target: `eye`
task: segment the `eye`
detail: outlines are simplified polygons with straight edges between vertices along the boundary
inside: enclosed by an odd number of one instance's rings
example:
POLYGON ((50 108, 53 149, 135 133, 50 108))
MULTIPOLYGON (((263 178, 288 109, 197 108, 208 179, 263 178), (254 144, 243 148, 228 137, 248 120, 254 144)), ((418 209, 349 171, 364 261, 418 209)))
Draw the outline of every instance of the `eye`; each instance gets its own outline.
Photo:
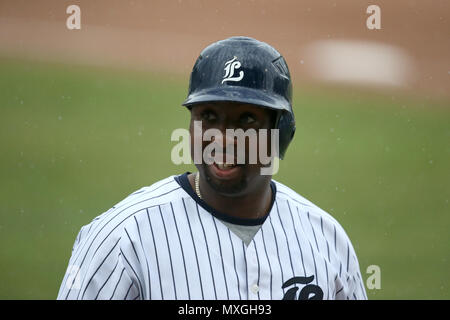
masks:
POLYGON ((247 125, 249 125, 255 123, 257 121, 255 116, 249 113, 244 113, 240 118, 241 123, 247 125))
POLYGON ((209 121, 213 121, 217 120, 217 116, 216 113, 210 110, 206 110, 202 112, 201 115, 202 120, 209 121))

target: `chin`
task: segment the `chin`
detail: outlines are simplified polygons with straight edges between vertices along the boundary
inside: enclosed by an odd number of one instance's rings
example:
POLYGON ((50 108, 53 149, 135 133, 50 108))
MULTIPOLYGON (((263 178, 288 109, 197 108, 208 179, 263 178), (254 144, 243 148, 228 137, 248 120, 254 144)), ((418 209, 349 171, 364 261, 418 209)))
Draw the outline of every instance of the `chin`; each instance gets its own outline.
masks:
POLYGON ((234 197, 238 196, 243 195, 248 188, 247 178, 244 172, 243 172, 232 179, 226 179, 219 177, 211 171, 213 170, 209 166, 205 166, 202 170, 206 180, 210 187, 216 192, 224 196, 234 197))

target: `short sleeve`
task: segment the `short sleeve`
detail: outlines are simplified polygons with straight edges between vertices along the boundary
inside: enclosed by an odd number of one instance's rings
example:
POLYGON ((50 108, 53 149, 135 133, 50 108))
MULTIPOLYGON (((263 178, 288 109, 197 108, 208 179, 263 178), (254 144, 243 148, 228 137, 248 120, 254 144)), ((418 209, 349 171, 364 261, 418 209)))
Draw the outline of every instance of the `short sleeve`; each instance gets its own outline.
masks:
POLYGON ((88 236, 83 238, 83 232, 88 233, 84 226, 78 235, 73 248, 72 255, 57 297, 58 300, 106 300, 110 299, 119 300, 129 300, 138 299, 140 296, 138 288, 129 275, 120 247, 121 238, 113 235, 105 239, 100 249, 96 250, 92 249, 94 253, 83 258, 82 254, 84 253, 79 246, 89 246, 88 236), (80 263, 74 263, 76 261, 80 263))

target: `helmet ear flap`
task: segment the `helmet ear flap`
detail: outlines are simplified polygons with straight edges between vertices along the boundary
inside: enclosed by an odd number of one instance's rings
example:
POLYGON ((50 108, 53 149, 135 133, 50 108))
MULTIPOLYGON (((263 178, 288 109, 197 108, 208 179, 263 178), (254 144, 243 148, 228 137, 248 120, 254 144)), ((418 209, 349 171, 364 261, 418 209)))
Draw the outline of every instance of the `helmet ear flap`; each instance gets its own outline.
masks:
POLYGON ((282 112, 278 118, 276 127, 279 131, 279 155, 280 159, 284 159, 285 153, 288 147, 294 136, 296 128, 295 125, 295 120, 291 112, 282 112))

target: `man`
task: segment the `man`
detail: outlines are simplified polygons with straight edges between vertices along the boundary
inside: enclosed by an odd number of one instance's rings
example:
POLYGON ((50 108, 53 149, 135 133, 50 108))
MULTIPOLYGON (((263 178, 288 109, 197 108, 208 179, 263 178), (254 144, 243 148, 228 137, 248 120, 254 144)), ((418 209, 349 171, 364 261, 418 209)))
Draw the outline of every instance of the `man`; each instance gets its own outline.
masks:
POLYGON ((135 192, 81 229, 74 246, 68 268, 58 295, 58 299, 342 299, 367 299, 356 254, 344 230, 331 216, 281 183, 273 181, 269 169, 273 169, 273 161, 248 161, 265 146, 271 160, 277 155, 283 158, 295 131, 292 103, 292 87, 288 68, 282 56, 268 44, 247 37, 234 37, 209 45, 196 60, 191 76, 188 96, 184 104, 191 112, 191 155, 199 172, 170 177, 135 192), (238 144, 239 133, 259 133, 265 130, 273 131, 276 135, 254 135, 253 143, 250 134, 240 150, 238 144))

